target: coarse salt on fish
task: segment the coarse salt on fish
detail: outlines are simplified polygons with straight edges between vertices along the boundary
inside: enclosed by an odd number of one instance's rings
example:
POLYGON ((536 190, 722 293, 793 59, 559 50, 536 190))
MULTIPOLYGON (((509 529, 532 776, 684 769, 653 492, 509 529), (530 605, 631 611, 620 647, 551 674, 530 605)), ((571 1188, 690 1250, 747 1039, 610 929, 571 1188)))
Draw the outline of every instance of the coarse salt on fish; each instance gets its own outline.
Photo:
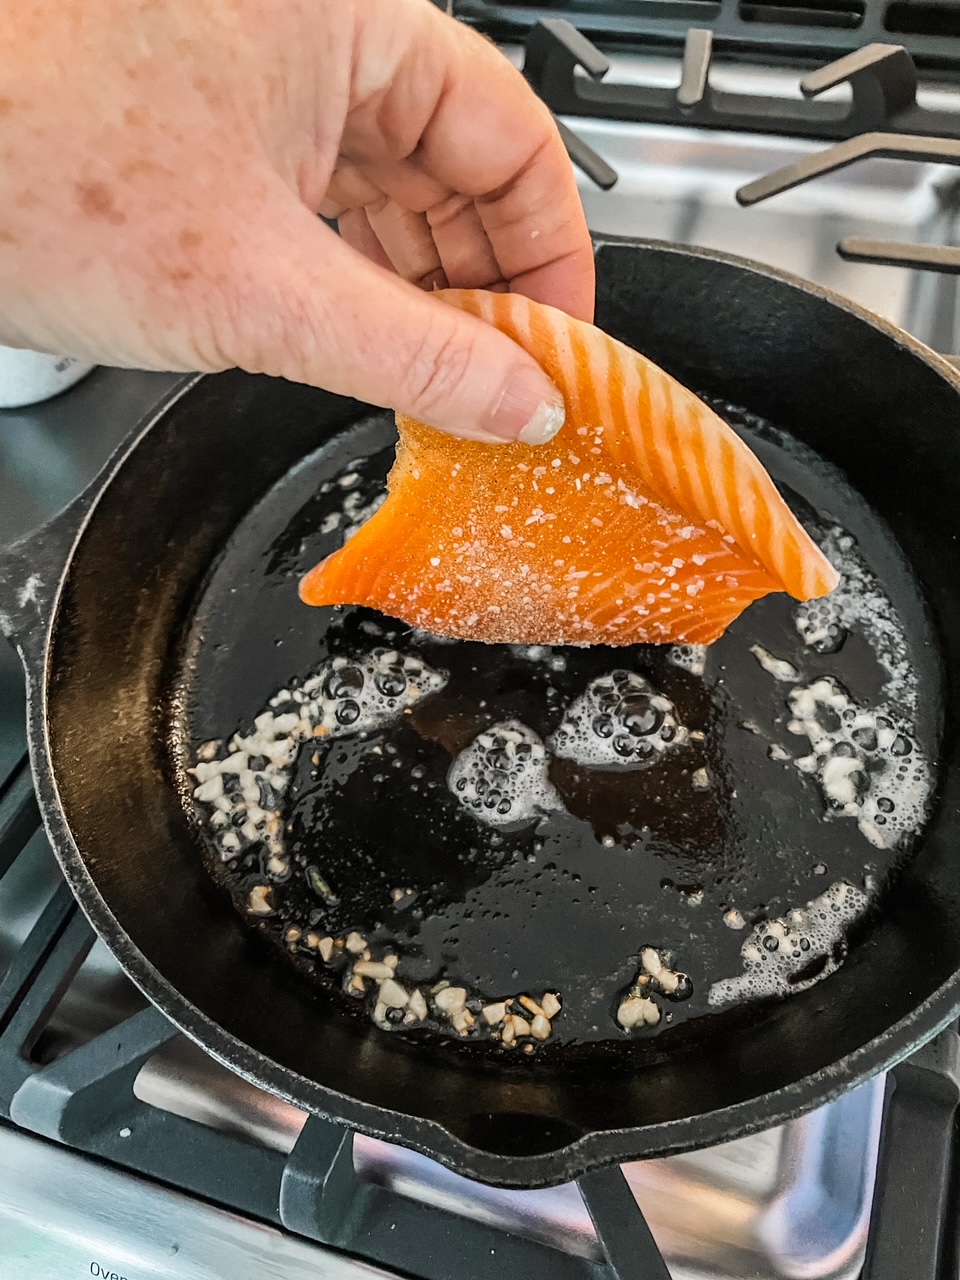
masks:
POLYGON ((400 440, 385 502, 349 542, 304 577, 300 597, 310 605, 352 604, 372 607, 436 635, 513 644, 710 644, 755 599, 782 590, 803 601, 825 596, 839 584, 837 572, 799 523, 752 451, 714 411, 652 362, 594 327, 520 295, 445 289, 434 296, 495 325, 534 356, 561 390, 568 408, 564 426, 547 448, 513 444, 495 447, 452 437, 399 415, 400 440))

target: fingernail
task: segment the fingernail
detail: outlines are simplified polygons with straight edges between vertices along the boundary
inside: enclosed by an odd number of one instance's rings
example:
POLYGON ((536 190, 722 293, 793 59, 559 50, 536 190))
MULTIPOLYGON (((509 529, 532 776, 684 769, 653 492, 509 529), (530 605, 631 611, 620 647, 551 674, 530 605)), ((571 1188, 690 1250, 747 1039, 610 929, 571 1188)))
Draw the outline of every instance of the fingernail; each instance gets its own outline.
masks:
POLYGON ((554 438, 560 430, 565 420, 565 405, 561 399, 555 402, 542 401, 517 437, 520 442, 531 445, 545 444, 554 438))
POLYGON ((489 432, 502 441, 517 441, 530 445, 544 444, 555 437, 563 425, 565 418, 565 405, 560 392, 540 369, 522 368, 508 383, 490 420, 486 425, 489 432))

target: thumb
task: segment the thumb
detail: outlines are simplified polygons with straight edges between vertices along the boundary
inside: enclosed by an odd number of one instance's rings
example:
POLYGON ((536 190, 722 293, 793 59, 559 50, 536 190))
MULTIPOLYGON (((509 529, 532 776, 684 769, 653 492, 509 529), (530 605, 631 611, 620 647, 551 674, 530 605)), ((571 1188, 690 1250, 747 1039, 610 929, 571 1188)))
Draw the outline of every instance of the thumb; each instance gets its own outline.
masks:
POLYGON ((240 350, 233 354, 240 367, 314 385, 398 411, 456 436, 493 443, 516 441, 537 445, 551 440, 562 427, 566 411, 561 393, 542 369, 522 348, 490 325, 440 301, 362 256, 304 209, 297 236, 275 238, 276 224, 271 229, 269 250, 261 243, 255 247, 256 275, 253 304, 241 324, 240 350))

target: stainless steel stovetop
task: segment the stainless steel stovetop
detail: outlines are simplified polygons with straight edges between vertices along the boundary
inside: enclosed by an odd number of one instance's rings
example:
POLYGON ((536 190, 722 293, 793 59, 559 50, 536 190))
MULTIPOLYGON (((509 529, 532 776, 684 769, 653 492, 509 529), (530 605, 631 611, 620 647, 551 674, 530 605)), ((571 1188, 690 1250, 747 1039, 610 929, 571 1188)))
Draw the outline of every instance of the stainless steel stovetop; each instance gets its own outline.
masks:
MULTIPOLYGON (((946 353, 960 350, 955 278, 843 262, 834 251, 841 235, 956 243, 957 170, 873 160, 750 210, 738 208, 733 193, 743 183, 821 146, 793 139, 572 119, 568 124, 620 173, 616 187, 603 193, 583 179, 583 196, 592 229, 714 247, 789 269, 856 299, 946 353)), ((706 1151, 626 1166, 625 1174, 676 1280, 832 1280, 859 1275, 867 1238, 884 1096, 882 1077, 807 1117, 775 1130, 706 1151)), ((90 1276, 129 1280, 285 1280, 386 1274, 316 1244, 49 1142, 10 1124, 0 1127, 0 1276, 61 1280, 90 1276)), ((173 382, 169 376, 102 370, 46 406, 0 413, 0 544, 11 540, 55 511, 91 477, 114 445, 173 382)), ((467 1182, 421 1157, 375 1140, 356 1138, 353 1157, 363 1177, 460 1219, 496 1226, 599 1265, 602 1254, 576 1186, 533 1192, 502 1192, 467 1182)), ((156 1053, 140 1071, 133 1088, 140 1101, 275 1152, 290 1152, 306 1120, 304 1114, 233 1076, 179 1036, 156 1053)), ((144 1001, 98 942, 52 1013, 32 1052, 40 1061, 53 1061, 142 1007, 144 1001)), ((60 878, 45 838, 37 835, 0 883, 0 979, 60 878)), ((12 653, 0 645, 0 785, 23 750, 21 681, 12 653)), ((796 73, 729 67, 716 69, 713 83, 745 92, 796 94, 796 73)), ((611 80, 677 84, 678 69, 673 59, 615 57, 611 80)), ((960 95, 934 89, 937 108, 960 112, 960 95)))

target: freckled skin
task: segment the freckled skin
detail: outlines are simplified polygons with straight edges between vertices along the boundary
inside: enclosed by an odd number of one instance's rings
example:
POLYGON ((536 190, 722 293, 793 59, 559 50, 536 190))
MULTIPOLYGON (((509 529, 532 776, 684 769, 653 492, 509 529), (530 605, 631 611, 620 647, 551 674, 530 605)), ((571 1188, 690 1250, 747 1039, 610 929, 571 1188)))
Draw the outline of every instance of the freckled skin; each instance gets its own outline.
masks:
POLYGON ((104 182, 77 183, 77 203, 82 213, 89 218, 102 218, 116 226, 126 223, 126 215, 116 205, 113 192, 104 182))
POLYGON ((236 365, 318 385, 408 412, 449 430, 484 429, 510 379, 521 369, 550 389, 538 366, 502 334, 425 296, 414 283, 510 288, 589 318, 593 302, 593 257, 570 166, 548 113, 498 50, 424 0, 17 0, 0 12, 0 342, 84 356, 115 365, 213 371, 236 365), (342 240, 319 221, 317 212, 340 219, 342 240))

